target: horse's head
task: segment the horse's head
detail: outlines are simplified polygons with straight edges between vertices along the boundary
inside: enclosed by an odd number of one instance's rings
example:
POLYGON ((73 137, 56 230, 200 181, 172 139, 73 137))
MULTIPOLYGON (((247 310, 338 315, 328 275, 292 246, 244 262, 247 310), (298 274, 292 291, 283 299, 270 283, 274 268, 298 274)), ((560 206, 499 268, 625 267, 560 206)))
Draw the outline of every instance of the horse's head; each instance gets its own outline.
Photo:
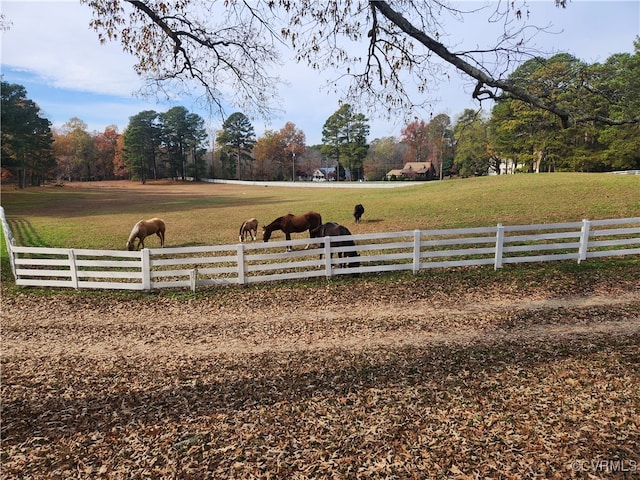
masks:
POLYGON ((134 241, 128 241, 126 245, 127 250, 132 251, 134 250, 134 241))
POLYGON ((267 228, 263 226, 263 241, 266 242, 270 239, 271 233, 271 231, 267 229, 267 228))

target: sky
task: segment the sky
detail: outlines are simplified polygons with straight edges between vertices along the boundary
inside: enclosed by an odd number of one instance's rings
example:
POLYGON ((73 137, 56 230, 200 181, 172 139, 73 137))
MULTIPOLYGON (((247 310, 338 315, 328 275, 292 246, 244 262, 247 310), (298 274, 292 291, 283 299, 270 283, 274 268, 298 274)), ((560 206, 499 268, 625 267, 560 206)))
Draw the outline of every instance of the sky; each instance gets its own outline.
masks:
MULTIPOLYGON (((192 99, 184 98, 169 103, 143 97, 137 94, 143 83, 133 70, 134 59, 116 43, 100 44, 96 32, 90 29, 91 9, 77 0, 1 0, 0 8, 11 28, 0 33, 1 45, 1 73, 3 81, 23 85, 29 98, 38 104, 42 116, 50 120, 54 128, 59 128, 74 116, 85 122, 90 132, 102 132, 108 125, 116 125, 122 133, 132 116, 144 110, 163 112, 176 105, 181 105, 204 118, 210 132, 220 128, 222 121, 212 116, 192 99)), ((531 43, 540 51, 549 54, 565 51, 588 63, 603 62, 614 53, 633 53, 633 40, 640 34, 640 0, 606 1, 572 0, 566 9, 555 8, 553 0, 530 0, 527 7, 532 22, 549 28, 555 34, 537 35, 531 43)), ((289 61, 282 69, 282 75, 289 83, 280 89, 283 114, 267 123, 259 118, 251 118, 256 135, 261 137, 266 129, 279 130, 287 122, 292 122, 305 133, 307 145, 320 144, 324 122, 339 108, 339 96, 324 89, 323 84, 330 78, 289 61)), ((480 105, 470 97, 474 83, 451 70, 450 80, 435 85, 428 95, 433 99, 430 115, 447 113, 453 120, 467 108, 478 109, 480 105)), ((447 24, 447 31, 458 45, 473 45, 486 39, 496 38, 498 31, 488 23, 486 12, 477 18, 466 16, 464 23, 447 24)), ((399 135, 405 122, 400 118, 396 121, 369 115, 370 139, 399 135)), ((463 8, 483 6, 486 2, 453 2, 463 8)), ((422 119, 429 120, 427 112, 423 112, 422 119)))

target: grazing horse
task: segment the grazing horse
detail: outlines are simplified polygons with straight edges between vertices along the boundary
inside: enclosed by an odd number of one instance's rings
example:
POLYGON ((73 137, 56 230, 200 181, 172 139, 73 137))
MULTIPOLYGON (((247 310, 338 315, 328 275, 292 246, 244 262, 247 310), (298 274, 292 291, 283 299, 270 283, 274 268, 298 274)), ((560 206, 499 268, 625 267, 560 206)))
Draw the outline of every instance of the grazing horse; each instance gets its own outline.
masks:
MULTIPOLYGON (((317 231, 322 223, 321 215, 316 212, 310 211, 304 214, 296 216, 289 214, 279 217, 268 225, 263 227, 263 241, 267 242, 270 238, 273 231, 280 230, 284 232, 287 241, 292 239, 290 233, 300 233, 309 230, 310 238, 317 238, 317 231)), ((287 247, 288 252, 291 247, 287 247)))
POLYGON ((155 234, 159 237, 161 246, 164 246, 165 236, 165 224, 163 220, 159 218, 153 218, 148 220, 142 220, 135 224, 132 230, 126 245, 128 250, 136 250, 141 247, 144 248, 144 241, 145 237, 155 234), (138 243, 137 247, 134 247, 136 237, 138 239, 138 243))
POLYGON ((254 218, 250 218, 252 219, 245 220, 242 224, 239 231, 239 241, 243 243, 246 239, 247 233, 251 238, 254 242, 257 238, 258 219, 254 218))
MULTIPOLYGON (((352 235, 348 229, 342 225, 333 222, 329 222, 321 225, 317 233, 317 237, 332 237, 352 235)), ((354 247, 355 245, 354 240, 344 240, 340 241, 331 241, 331 247, 354 247)), ((338 252, 338 258, 353 257, 360 257, 359 253, 355 250, 348 250, 350 251, 338 252)), ((350 267, 359 267, 361 263, 354 261, 346 264, 350 267)))
POLYGON ((356 204, 354 208, 354 210, 353 215, 355 219, 355 223, 360 223, 362 215, 364 214, 364 208, 362 204, 356 204))

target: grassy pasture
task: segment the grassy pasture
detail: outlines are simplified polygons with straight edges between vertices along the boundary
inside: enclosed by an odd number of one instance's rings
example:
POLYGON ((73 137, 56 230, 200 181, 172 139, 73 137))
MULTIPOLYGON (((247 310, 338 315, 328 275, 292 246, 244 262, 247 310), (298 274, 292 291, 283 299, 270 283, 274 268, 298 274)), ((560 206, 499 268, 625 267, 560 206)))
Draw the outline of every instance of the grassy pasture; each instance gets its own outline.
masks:
MULTIPOLYGON (((74 248, 123 249, 131 228, 140 219, 161 216, 167 224, 167 246, 177 246, 229 244, 237 243, 239 225, 246 218, 257 217, 261 226, 286 213, 298 214, 312 209, 321 213, 324 221, 334 221, 346 225, 354 234, 371 232, 487 226, 502 223, 506 225, 576 221, 583 219, 621 218, 640 215, 640 177, 600 174, 553 174, 549 175, 517 175, 422 183, 395 189, 368 189, 275 187, 168 182, 153 182, 143 185, 126 181, 67 184, 63 188, 49 187, 20 190, 2 189, 2 203, 10 226, 19 245, 74 248), (355 203, 362 203, 366 210, 361 225, 353 224, 352 210, 355 203)), ((274 232, 273 240, 284 240, 282 232, 274 232)), ((155 237, 146 245, 158 246, 155 237)))

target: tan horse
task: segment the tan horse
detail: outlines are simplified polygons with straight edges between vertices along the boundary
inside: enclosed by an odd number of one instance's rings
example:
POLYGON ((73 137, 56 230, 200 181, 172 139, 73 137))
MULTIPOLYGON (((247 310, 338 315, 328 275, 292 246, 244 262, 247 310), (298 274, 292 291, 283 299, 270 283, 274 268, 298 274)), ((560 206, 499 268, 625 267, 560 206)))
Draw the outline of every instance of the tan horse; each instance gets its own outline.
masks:
POLYGON ((250 218, 252 219, 245 220, 242 224, 240 228, 239 235, 239 241, 244 242, 248 233, 254 242, 257 238, 258 220, 255 218, 250 218))
POLYGON ((142 220, 135 224, 132 230, 126 245, 128 250, 136 250, 141 247, 144 248, 144 241, 145 237, 155 234, 159 237, 161 246, 164 246, 165 236, 165 224, 163 220, 159 218, 153 218, 148 220, 142 220), (134 247, 136 237, 138 239, 138 243, 137 247, 134 247))

